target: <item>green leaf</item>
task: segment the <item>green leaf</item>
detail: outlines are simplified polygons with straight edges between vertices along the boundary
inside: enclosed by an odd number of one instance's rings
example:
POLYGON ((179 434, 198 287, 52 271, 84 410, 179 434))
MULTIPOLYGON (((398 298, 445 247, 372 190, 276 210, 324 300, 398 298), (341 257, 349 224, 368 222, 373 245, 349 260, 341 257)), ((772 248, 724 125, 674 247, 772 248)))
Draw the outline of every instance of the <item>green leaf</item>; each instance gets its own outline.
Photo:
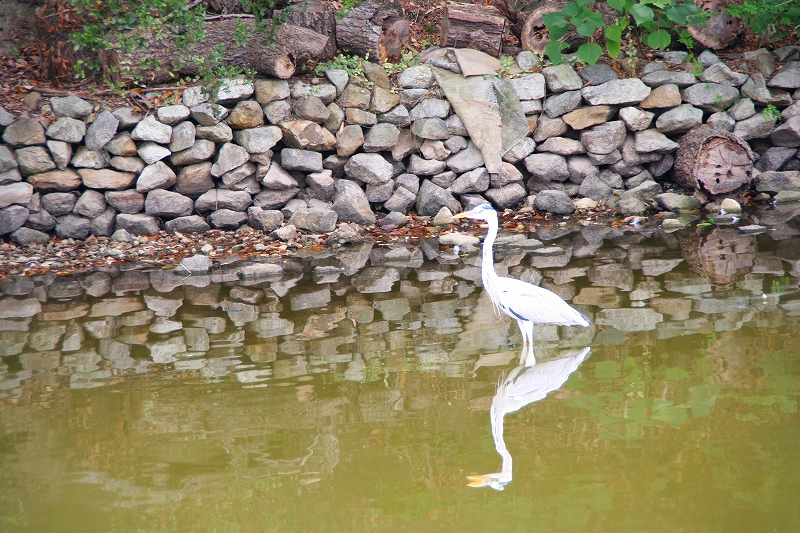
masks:
POLYGON ((654 11, 650 8, 644 5, 640 4, 632 5, 631 12, 637 25, 642 25, 648 22, 652 22, 654 19, 654 11))
POLYGON ((607 40, 605 44, 606 44, 606 49, 609 55, 612 59, 616 59, 620 53, 621 47, 621 42, 612 40, 607 40))
POLYGON ((552 41, 546 46, 545 51, 547 55, 550 60, 554 65, 558 65, 562 63, 562 58, 561 53, 568 45, 561 41, 552 41))
POLYGON ((597 29, 604 26, 604 22, 601 15, 586 8, 584 8, 580 18, 573 21, 576 27, 576 30, 579 35, 587 37, 591 37, 597 29))
POLYGON ((548 30, 552 27, 562 26, 566 26, 566 22, 563 15, 559 12, 552 12, 550 13, 546 13, 542 15, 542 19, 548 30))
POLYGON ((645 34, 642 39, 647 45, 657 49, 663 49, 669 46, 671 42, 671 37, 668 31, 661 29, 649 34, 645 34))
POLYGON ((564 18, 571 19, 578 16, 581 12, 581 8, 578 4, 574 3, 570 3, 565 5, 561 12, 564 18))
POLYGON ((623 29, 618 23, 613 25, 609 26, 605 29, 604 34, 607 39, 615 41, 621 42, 622 33, 623 29))
POLYGON ((584 43, 577 50, 578 57, 582 60, 591 65, 595 65, 603 53, 602 47, 595 43, 584 43))
POLYGON ((608 5, 615 9, 619 11, 623 11, 625 6, 625 0, 608 0, 608 5))

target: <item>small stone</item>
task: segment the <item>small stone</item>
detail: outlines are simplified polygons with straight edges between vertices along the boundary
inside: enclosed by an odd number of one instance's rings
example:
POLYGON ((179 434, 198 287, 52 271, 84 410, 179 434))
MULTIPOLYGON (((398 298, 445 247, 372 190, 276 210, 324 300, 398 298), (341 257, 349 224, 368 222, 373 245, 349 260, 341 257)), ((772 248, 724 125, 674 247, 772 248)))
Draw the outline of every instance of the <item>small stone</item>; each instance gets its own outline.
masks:
POLYGON ((204 255, 197 254, 190 257, 183 258, 179 264, 179 269, 182 269, 190 274, 206 274, 211 270, 213 263, 211 259, 204 255))

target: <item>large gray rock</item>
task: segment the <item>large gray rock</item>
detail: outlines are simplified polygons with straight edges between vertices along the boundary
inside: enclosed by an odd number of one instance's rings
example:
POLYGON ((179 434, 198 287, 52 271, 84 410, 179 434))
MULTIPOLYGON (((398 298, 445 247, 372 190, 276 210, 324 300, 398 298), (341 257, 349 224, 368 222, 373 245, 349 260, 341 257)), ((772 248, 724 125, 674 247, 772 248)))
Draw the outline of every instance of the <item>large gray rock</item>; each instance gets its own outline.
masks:
POLYGON ((148 165, 141 173, 137 179, 136 190, 143 193, 158 188, 166 188, 170 187, 176 183, 177 177, 173 170, 162 161, 159 161, 151 165, 148 165))
POLYGON ((754 180, 754 187, 760 192, 772 193, 773 194, 782 191, 800 191, 800 172, 796 171, 766 171, 760 173, 754 180))
POLYGON ((38 212, 30 213, 24 226, 40 231, 50 231, 54 229, 57 223, 57 219, 44 209, 40 209, 38 212))
POLYGON ((535 153, 525 158, 524 163, 526 168, 534 178, 547 181, 557 181, 562 182, 568 179, 569 175, 569 169, 565 158, 561 155, 548 153, 535 153))
POLYGON ((219 150, 216 162, 212 165, 211 172, 212 176, 219 177, 229 171, 241 166, 249 160, 250 156, 245 147, 230 143, 225 143, 219 150))
POLYGON ((755 165, 755 168, 762 172, 767 171, 774 171, 778 170, 797 153, 797 149, 793 148, 776 146, 766 150, 762 155, 755 165))
POLYGON ((28 209, 19 205, 9 205, 11 206, 0 209, 0 235, 5 235, 17 231, 26 221, 30 213, 28 209))
POLYGON ((31 184, 24 182, 18 182, 5 185, 0 185, 0 208, 4 208, 14 204, 26 206, 31 200, 33 193, 33 187, 31 184))
POLYGON ((157 234, 161 228, 161 224, 159 219, 153 216, 145 214, 127 214, 121 213, 117 215, 116 226, 116 231, 125 230, 134 235, 150 235, 157 234))
POLYGON ((302 150, 286 148, 281 151, 281 166, 286 170, 296 170, 304 172, 320 172, 323 170, 322 153, 306 150, 302 150))
POLYGON ((300 189, 298 188, 292 188, 294 189, 276 190, 264 190, 253 198, 253 203, 257 206, 267 210, 282 208, 285 204, 299 193, 300 189))
POLYGON ((262 185, 268 189, 275 190, 286 190, 296 188, 298 184, 297 180, 287 172, 276 162, 273 160, 261 181, 262 185))
POLYGON ((580 137, 581 143, 585 146, 587 151, 598 154, 607 154, 621 147, 625 139, 626 133, 626 125, 621 121, 613 121, 598 125, 586 131, 582 132, 580 137))
POLYGON ((315 233, 326 233, 334 231, 338 218, 337 212, 331 209, 313 208, 301 208, 294 212, 291 216, 288 222, 298 228, 302 229, 315 233))
POLYGON ((90 189, 85 191, 75 203, 73 210, 73 213, 87 218, 91 220, 101 215, 107 209, 107 203, 103 193, 90 189))
POLYGON ((328 151, 333 149, 336 144, 336 140, 333 134, 319 124, 305 120, 292 120, 281 123, 281 125, 284 135, 283 139, 286 145, 293 148, 323 151, 328 151))
POLYGON ((58 237, 64 239, 72 238, 73 239, 84 239, 91 233, 91 220, 72 214, 57 217, 57 223, 55 228, 55 232, 58 237))
POLYGON ((572 66, 566 63, 557 65, 544 68, 542 71, 546 81, 548 89, 552 92, 557 93, 568 91, 580 90, 584 84, 572 66))
MULTIPOLYGON (((469 141, 466 149, 462 150, 446 159, 446 164, 449 169, 460 174, 477 168, 485 164, 481 150, 471 141, 469 141)), ((520 150, 524 152, 528 145, 526 142, 524 146, 520 146, 520 150)), ((414 174, 419 174, 415 172, 409 171, 414 174)))
POLYGON ((533 136, 534 141, 541 142, 551 137, 555 137, 560 136, 566 133, 568 128, 565 122, 560 117, 556 118, 551 118, 544 114, 539 117, 534 135, 533 136))
POLYGON ((253 199, 248 192, 220 189, 212 189, 202 194, 195 202, 195 209, 201 213, 207 213, 219 209, 228 209, 241 212, 245 212, 249 206, 253 204, 253 199))
POLYGON ((571 199, 565 192, 556 190, 546 190, 538 193, 534 201, 534 207, 537 211, 541 211, 564 215, 568 215, 574 212, 575 209, 571 199))
POLYGON ((17 168, 18 166, 14 153, 6 146, 0 144, 0 173, 2 173, 17 168))
POLYGON ((23 146, 40 145, 46 142, 45 130, 39 121, 26 116, 21 116, 4 130, 2 137, 3 142, 13 146, 23 146))
MULTIPOLYGON (((226 124, 221 122, 210 126, 196 126, 195 131, 195 135, 197 139, 203 139, 219 143, 231 142, 233 139, 233 130, 226 124)), ((241 139, 245 134, 239 131, 238 133, 241 139)), ((243 142, 249 142, 246 138, 243 142)))
POLYGON ((38 244, 44 245, 48 243, 51 237, 47 233, 26 227, 20 227, 9 235, 13 241, 19 245, 38 244))
POLYGON ((699 79, 702 82, 706 82, 731 85, 737 87, 743 85, 749 77, 745 74, 733 71, 724 63, 718 62, 708 66, 700 76, 699 79))
POLYGON ((378 154, 359 153, 353 156, 346 164, 344 168, 346 175, 351 178, 368 184, 377 185, 385 183, 392 179, 393 171, 392 165, 382 156, 378 154))
POLYGON ((179 264, 179 268, 191 275, 194 274, 206 274, 211 270, 213 263, 209 257, 199 254, 195 254, 195 255, 181 259, 179 264))
POLYGON ((736 122, 733 132, 743 140, 748 140, 752 139, 769 137, 775 129, 776 117, 772 116, 768 118, 762 111, 750 117, 736 122))
POLYGON ((643 83, 651 87, 656 87, 668 84, 674 84, 681 88, 689 86, 696 83, 696 78, 691 72, 683 71, 658 70, 645 74, 642 78, 643 83))
MULTIPOLYGON (((137 151, 140 158, 147 164, 152 164, 171 156, 171 151, 166 147, 150 141, 139 144, 137 151)), ((93 168, 101 168, 98 164, 102 164, 99 160, 97 164, 92 165, 88 163, 81 165, 76 165, 75 161, 80 153, 81 147, 79 147, 78 152, 73 160, 73 166, 81 166, 93 168)))
POLYGON ((650 125, 654 117, 654 113, 642 110, 636 107, 624 107, 618 111, 619 117, 625 124, 630 131, 639 131, 647 129, 650 125))
POLYGON ((520 101, 538 100, 544 98, 546 93, 545 86, 546 81, 544 75, 537 73, 524 76, 518 78, 514 78, 509 80, 520 101))
MULTIPOLYGON (((521 161, 535 150, 536 144, 534 140, 530 137, 525 137, 511 147, 502 157, 503 161, 515 164, 521 161)), ((480 164, 483 164, 482 156, 480 164)))
POLYGON ((321 172, 313 173, 306 176, 306 185, 313 191, 313 195, 317 198, 324 201, 332 201, 335 191, 335 181, 330 170, 326 169, 321 172))
POLYGON ((144 207, 144 195, 134 190, 123 190, 121 191, 109 191, 105 193, 106 202, 122 214, 133 214, 140 213, 144 207))
POLYGON ((175 192, 159 189, 149 191, 145 201, 145 214, 161 217, 172 218, 191 215, 194 207, 194 203, 192 199, 175 192))
POLYGON ((499 209, 511 208, 520 203, 527 196, 527 192, 523 186, 519 183, 511 183, 498 188, 491 188, 485 192, 485 196, 499 209))
POLYGON ((739 92, 736 88, 726 84, 712 83, 701 83, 692 85, 681 91, 683 100, 699 108, 709 112, 715 112, 722 111, 730 107, 739 97, 739 92))
POLYGON ((784 64, 780 72, 771 78, 767 84, 768 86, 783 89, 795 89, 800 88, 800 61, 791 61, 785 64, 784 64))
POLYGON ((363 149, 366 152, 378 152, 391 150, 397 143, 399 139, 399 130, 396 125, 385 123, 379 123, 372 127, 368 132, 364 140, 363 149))
POLYGON ((570 112, 577 108, 582 99, 581 92, 576 90, 557 94, 549 97, 544 101, 543 110, 549 118, 555 118, 570 112))
POLYGON ((793 116, 776 128, 770 135, 770 139, 774 145, 781 147, 790 147, 795 148, 800 146, 800 116, 793 116))
POLYGON ((41 195, 41 207, 54 216, 59 217, 72 213, 76 200, 76 195, 72 193, 58 192, 52 193, 41 195))
POLYGON ((423 139, 441 140, 445 140, 451 136, 445 121, 439 118, 428 118, 413 122, 411 129, 413 134, 423 139))
POLYGON ((434 84, 435 80, 432 70, 428 65, 418 65, 404 70, 399 76, 397 80, 398 85, 404 89, 428 89, 434 84))
POLYGON ((196 126, 190 121, 184 121, 173 126, 173 131, 169 147, 170 152, 174 153, 179 152, 192 147, 195 143, 196 139, 196 126))
POLYGON ((428 180, 423 180, 416 200, 416 205, 417 213, 421 216, 435 216, 442 207, 447 207, 452 213, 461 211, 461 205, 453 196, 450 192, 436 185, 428 180))
POLYGON ((196 215, 191 215, 187 216, 179 217, 165 222, 165 230, 170 233, 176 233, 176 232, 184 234, 199 233, 206 233, 210 228, 210 226, 203 217, 196 215))
POLYGON ((185 150, 173 154, 170 158, 170 162, 175 166, 188 165, 199 163, 209 160, 215 154, 216 150, 215 143, 210 140, 202 139, 197 139, 193 145, 185 150))
POLYGON ((92 235, 99 236, 111 236, 115 230, 116 224, 116 219, 117 211, 112 207, 108 206, 101 214, 91 219, 90 231, 92 235))
POLYGON ((489 174, 485 167, 480 167, 465 173, 458 177, 448 189, 452 194, 480 193, 485 191, 489 188, 490 182, 489 174))
POLYGON ((185 166, 180 169, 177 176, 175 186, 175 191, 181 194, 194 198, 199 196, 209 190, 214 188, 215 184, 211 172, 211 162, 206 162, 185 166))
POLYGON ((417 194, 404 187, 397 187, 392 195, 384 204, 385 209, 391 212, 397 212, 405 214, 417 200, 417 194))
POLYGON ((234 131, 233 136, 237 143, 249 153, 262 153, 272 149, 282 138, 283 133, 279 127, 275 126, 266 126, 234 131))
POLYGON ((693 127, 702 123, 703 115, 703 111, 691 104, 683 104, 679 106, 669 110, 659 116, 656 122, 656 129, 660 132, 666 135, 684 133, 693 127))
POLYGON ((252 228, 266 232, 270 232, 276 230, 283 224, 284 216, 280 210, 266 210, 256 206, 250 206, 247 211, 249 224, 252 228))
POLYGON ((663 134, 654 129, 650 129, 642 131, 636 132, 634 146, 637 152, 647 153, 649 152, 668 153, 677 150, 678 144, 668 138, 663 134))
POLYGON ((200 126, 212 126, 222 121, 229 113, 228 109, 219 104, 205 102, 190 108, 190 117, 200 126))
POLYGON ((656 196, 655 199, 662 208, 668 211, 675 212, 700 209, 701 205, 700 203, 695 197, 673 193, 663 193, 656 196))
POLYGON ((353 222, 364 225, 375 224, 376 218, 371 208, 365 193, 357 183, 353 181, 343 179, 336 182, 336 193, 332 207, 338 216, 338 220, 344 222, 353 222))
POLYGON ((248 221, 248 217, 246 213, 227 209, 218 209, 209 215, 209 220, 212 226, 219 229, 228 230, 235 230, 248 221))
POLYGON ((581 154, 586 153, 586 149, 581 141, 564 137, 551 137, 546 140, 537 147, 539 152, 548 152, 558 154, 564 156, 581 154))
POLYGON ((30 176, 34 174, 39 174, 47 172, 56 168, 55 162, 51 158, 49 152, 42 146, 31 146, 17 149, 15 154, 19 166, 19 170, 22 176, 30 176))
POLYGON ((88 149, 93 150, 100 150, 113 139, 117 132, 120 122, 110 111, 104 110, 97 117, 89 126, 86 132, 85 139, 85 144, 88 149))
POLYGON ((290 97, 290 90, 288 82, 284 80, 270 79, 265 80, 256 80, 254 88, 256 101, 261 104, 267 104, 276 100, 284 100, 290 97))
POLYGON ((636 78, 626 78, 628 79, 613 80, 600 85, 584 87, 581 91, 583 98, 591 105, 613 105, 622 106, 635 104, 640 102, 650 94, 651 89, 640 80, 636 78))
POLYGON ((131 138, 136 141, 151 141, 156 143, 165 145, 169 143, 172 135, 172 127, 160 122, 152 115, 148 115, 145 119, 138 123, 131 133, 131 138))
POLYGON ((51 139, 58 140, 70 143, 79 143, 83 140, 86 133, 86 124, 81 120, 75 119, 68 117, 61 117, 51 124, 46 131, 46 135, 51 139))
POLYGON ((55 115, 60 117, 83 118, 87 117, 91 112, 93 107, 92 104, 74 95, 69 95, 65 97, 55 98, 50 99, 50 105, 55 115))

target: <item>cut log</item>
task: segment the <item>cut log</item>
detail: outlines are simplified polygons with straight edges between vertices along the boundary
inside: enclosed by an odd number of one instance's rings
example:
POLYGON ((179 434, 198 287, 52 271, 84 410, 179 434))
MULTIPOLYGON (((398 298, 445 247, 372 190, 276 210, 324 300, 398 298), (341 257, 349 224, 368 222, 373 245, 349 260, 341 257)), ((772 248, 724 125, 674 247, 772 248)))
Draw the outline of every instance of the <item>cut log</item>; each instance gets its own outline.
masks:
POLYGON ((508 23, 507 28, 521 43, 521 33, 526 19, 526 15, 520 11, 518 11, 511 6, 509 0, 492 0, 491 5, 498 9, 507 20, 508 23))
POLYGON ((294 75, 296 63, 323 58, 326 51, 329 47, 330 38, 312 30, 288 23, 278 26, 273 44, 267 44, 267 36, 256 29, 253 19, 225 19, 206 22, 204 26, 205 37, 203 41, 193 44, 187 53, 180 53, 168 39, 153 41, 146 50, 134 53, 121 59, 132 65, 140 65, 143 59, 156 60, 160 66, 144 73, 144 82, 161 83, 183 76, 197 75, 199 71, 199 58, 206 58, 220 45, 224 46, 225 52, 222 64, 254 69, 259 74, 285 79, 294 75), (234 40, 234 29, 241 24, 245 25, 250 33, 243 47, 234 40))
POLYGON ((728 197, 741 198, 753 179, 753 155, 747 143, 734 134, 703 124, 690 129, 681 139, 674 165, 674 178, 677 183, 685 187, 694 189, 702 195, 707 194, 713 198, 728 197))
POLYGON ((536 9, 528 16, 522 29, 520 39, 523 49, 537 53, 544 54, 546 46, 550 43, 549 34, 543 20, 542 15, 553 12, 558 11, 557 7, 550 5, 545 5, 536 9))
POLYGON ((688 30, 694 39, 704 47, 719 50, 730 46, 737 42, 744 32, 745 28, 741 20, 723 12, 731 2, 727 0, 697 0, 695 5, 703 11, 709 13, 715 13, 703 25, 689 25, 688 30))
POLYGON ((371 2, 366 2, 350 9, 344 17, 336 22, 336 42, 339 49, 361 57, 366 57, 371 61, 398 61, 402 52, 409 43, 410 35, 409 31, 410 23, 405 19, 401 18, 397 11, 381 7, 371 2))
POLYGON ((492 6, 469 4, 450 3, 445 7, 442 21, 441 44, 444 47, 473 48, 496 57, 500 56, 506 24, 506 20, 498 9, 492 6))
POLYGON ((321 55, 315 59, 322 61, 327 61, 333 58, 336 53, 336 12, 333 3, 329 2, 322 2, 319 0, 308 0, 300 4, 294 6, 282 11, 287 13, 288 18, 287 22, 296 26, 309 29, 314 31, 329 38, 328 44, 324 49, 321 55))

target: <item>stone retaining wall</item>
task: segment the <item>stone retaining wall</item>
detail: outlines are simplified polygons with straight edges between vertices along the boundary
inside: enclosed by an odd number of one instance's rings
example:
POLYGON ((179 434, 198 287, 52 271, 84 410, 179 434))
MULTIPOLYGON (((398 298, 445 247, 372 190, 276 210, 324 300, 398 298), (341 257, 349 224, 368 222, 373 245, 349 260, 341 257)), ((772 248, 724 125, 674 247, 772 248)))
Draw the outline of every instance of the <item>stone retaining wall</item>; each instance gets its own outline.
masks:
POLYGON ((745 54, 750 73, 734 72, 708 51, 698 57, 705 68, 698 77, 688 70, 681 52, 666 52, 662 59, 645 64, 639 78, 619 79, 611 68, 601 65, 577 71, 567 64, 538 69, 536 57, 525 51, 516 58, 524 72, 511 80, 530 133, 503 155, 500 172, 489 174, 481 153, 435 82, 431 66, 423 64, 403 71, 392 85, 382 67, 367 66, 368 84, 351 80, 345 71, 327 71, 324 80, 229 80, 211 100, 196 86, 183 91, 182 104, 163 107, 143 118, 128 108, 105 110, 75 96, 52 99, 48 104, 57 118, 53 123, 0 110, 0 237, 20 243, 45 242, 52 236, 81 239, 91 235, 108 236, 120 229, 135 234, 204 232, 210 228, 235 229, 246 224, 269 233, 289 224, 312 233, 333 232, 338 222, 402 224, 406 212, 435 216, 444 206, 453 213, 487 201, 502 209, 527 204, 538 210, 564 215, 603 202, 625 215, 700 207, 695 198, 671 192, 670 174, 680 136, 703 121, 732 132, 750 143, 758 156, 756 187, 764 199, 777 194, 779 200, 800 200, 800 60, 800 46, 771 51, 761 50, 745 54), (771 104, 782 110, 782 124, 763 109, 771 104))

